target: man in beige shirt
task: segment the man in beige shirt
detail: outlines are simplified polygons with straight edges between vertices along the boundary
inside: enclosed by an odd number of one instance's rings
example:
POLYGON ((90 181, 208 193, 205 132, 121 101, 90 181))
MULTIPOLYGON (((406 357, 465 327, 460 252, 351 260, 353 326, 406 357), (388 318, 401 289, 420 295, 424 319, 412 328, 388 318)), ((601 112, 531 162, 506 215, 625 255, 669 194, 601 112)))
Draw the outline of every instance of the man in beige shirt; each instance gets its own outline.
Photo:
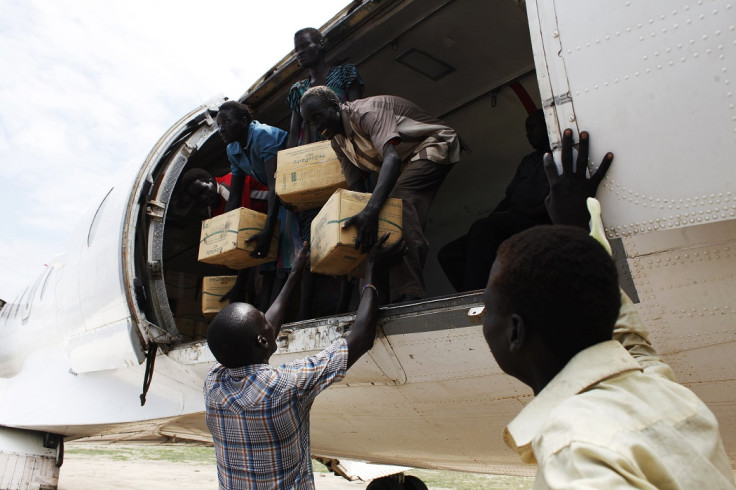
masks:
POLYGON ((550 155, 545 155, 545 166, 550 182, 548 209, 554 223, 574 226, 538 226, 510 238, 500 247, 485 293, 484 335, 500 368, 531 387, 536 396, 505 429, 504 440, 527 463, 538 463, 536 488, 736 489, 715 416, 693 392, 674 381, 671 369, 659 358, 649 342, 647 332, 630 300, 619 292, 616 269, 601 236, 591 237, 587 232, 588 213, 585 206, 614 157, 607 153, 598 173, 587 180, 588 134, 582 132, 576 171, 572 164, 572 131, 564 131, 562 153, 563 174, 559 176, 550 155))
POLYGON ((460 160, 461 142, 455 131, 442 121, 431 116, 408 100, 393 96, 376 96, 342 103, 330 88, 318 86, 309 89, 301 98, 302 119, 313 126, 316 132, 332 142, 332 146, 341 162, 349 186, 353 190, 367 192, 361 186, 367 173, 377 174, 376 184, 368 203, 363 211, 345 222, 344 228, 355 226, 358 231, 356 246, 364 252, 368 251, 377 238, 379 210, 388 197, 401 198, 403 203, 402 231, 408 250, 401 264, 390 271, 390 301, 421 299, 425 296, 423 270, 429 245, 424 230, 432 202, 451 167, 460 160))

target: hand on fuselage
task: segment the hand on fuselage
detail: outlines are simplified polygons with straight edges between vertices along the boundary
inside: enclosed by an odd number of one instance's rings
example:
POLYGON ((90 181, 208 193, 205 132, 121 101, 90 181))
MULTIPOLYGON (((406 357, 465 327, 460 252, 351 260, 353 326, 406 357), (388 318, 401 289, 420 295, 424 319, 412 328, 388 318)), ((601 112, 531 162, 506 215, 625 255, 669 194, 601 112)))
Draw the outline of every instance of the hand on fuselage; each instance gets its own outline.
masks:
POLYGON ((597 171, 589 177, 585 174, 588 167, 589 134, 585 131, 581 132, 576 166, 573 170, 573 135, 572 130, 568 128, 563 132, 561 160, 563 174, 559 174, 552 155, 548 153, 544 155, 544 167, 550 186, 550 192, 545 202, 550 218, 554 224, 571 225, 587 229, 590 217, 587 210, 586 201, 588 197, 595 197, 598 186, 605 176, 610 166, 614 156, 611 152, 606 153, 597 171))

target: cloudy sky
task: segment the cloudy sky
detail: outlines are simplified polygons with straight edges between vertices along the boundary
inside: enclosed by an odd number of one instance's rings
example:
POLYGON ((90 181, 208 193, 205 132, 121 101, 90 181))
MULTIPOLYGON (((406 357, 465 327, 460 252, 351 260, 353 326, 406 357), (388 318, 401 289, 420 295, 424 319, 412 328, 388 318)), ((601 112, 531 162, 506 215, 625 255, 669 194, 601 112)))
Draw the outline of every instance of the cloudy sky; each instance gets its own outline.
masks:
POLYGON ((140 163, 158 139, 179 118, 202 103, 220 94, 236 99, 262 75, 293 48, 293 32, 305 26, 320 27, 350 2, 346 0, 295 1, 213 0, 206 2, 187 0, 0 0, 0 170, 0 298, 10 302, 36 277, 55 254, 64 250, 72 228, 120 169, 140 163))

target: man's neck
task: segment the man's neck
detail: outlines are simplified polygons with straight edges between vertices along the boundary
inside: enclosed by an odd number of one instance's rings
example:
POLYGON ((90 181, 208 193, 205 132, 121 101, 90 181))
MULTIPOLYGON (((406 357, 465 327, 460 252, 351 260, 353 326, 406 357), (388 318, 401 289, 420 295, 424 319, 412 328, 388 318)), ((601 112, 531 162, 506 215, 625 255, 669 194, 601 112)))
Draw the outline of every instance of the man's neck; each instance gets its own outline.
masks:
POLYGON ((324 85, 330 70, 330 68, 325 62, 323 58, 314 66, 309 68, 310 78, 310 86, 324 85))

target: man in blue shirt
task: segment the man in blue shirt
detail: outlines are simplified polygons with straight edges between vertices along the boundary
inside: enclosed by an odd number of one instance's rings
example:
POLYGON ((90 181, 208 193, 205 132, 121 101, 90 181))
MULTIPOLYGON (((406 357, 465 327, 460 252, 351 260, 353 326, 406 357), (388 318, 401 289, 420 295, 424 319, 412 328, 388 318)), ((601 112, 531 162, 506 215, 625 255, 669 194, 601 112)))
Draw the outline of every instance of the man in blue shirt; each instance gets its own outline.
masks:
POLYGON ((247 242, 256 242, 255 250, 250 254, 255 257, 267 257, 277 220, 280 220, 280 237, 277 267, 277 271, 261 268, 264 281, 260 308, 263 312, 271 303, 280 290, 291 266, 291 259, 295 249, 300 241, 292 213, 282 206, 275 192, 276 157, 279 150, 284 149, 288 135, 284 130, 255 121, 247 105, 234 101, 227 101, 220 106, 216 118, 220 135, 227 146, 227 155, 231 166, 232 178, 229 198, 224 212, 236 209, 240 206, 246 176, 249 175, 268 188, 268 209, 266 225, 262 231, 252 236, 247 242))
POLYGON ((238 208, 240 204, 246 175, 250 175, 262 184, 269 188, 268 209, 268 219, 265 229, 250 239, 256 243, 256 249, 251 254, 256 257, 267 256, 272 235, 280 207, 280 202, 275 194, 275 184, 276 158, 278 151, 284 148, 288 134, 280 129, 255 121, 247 106, 235 101, 228 101, 220 106, 216 119, 220 135, 227 146, 227 155, 231 165, 232 178, 230 194, 225 212, 238 208))

